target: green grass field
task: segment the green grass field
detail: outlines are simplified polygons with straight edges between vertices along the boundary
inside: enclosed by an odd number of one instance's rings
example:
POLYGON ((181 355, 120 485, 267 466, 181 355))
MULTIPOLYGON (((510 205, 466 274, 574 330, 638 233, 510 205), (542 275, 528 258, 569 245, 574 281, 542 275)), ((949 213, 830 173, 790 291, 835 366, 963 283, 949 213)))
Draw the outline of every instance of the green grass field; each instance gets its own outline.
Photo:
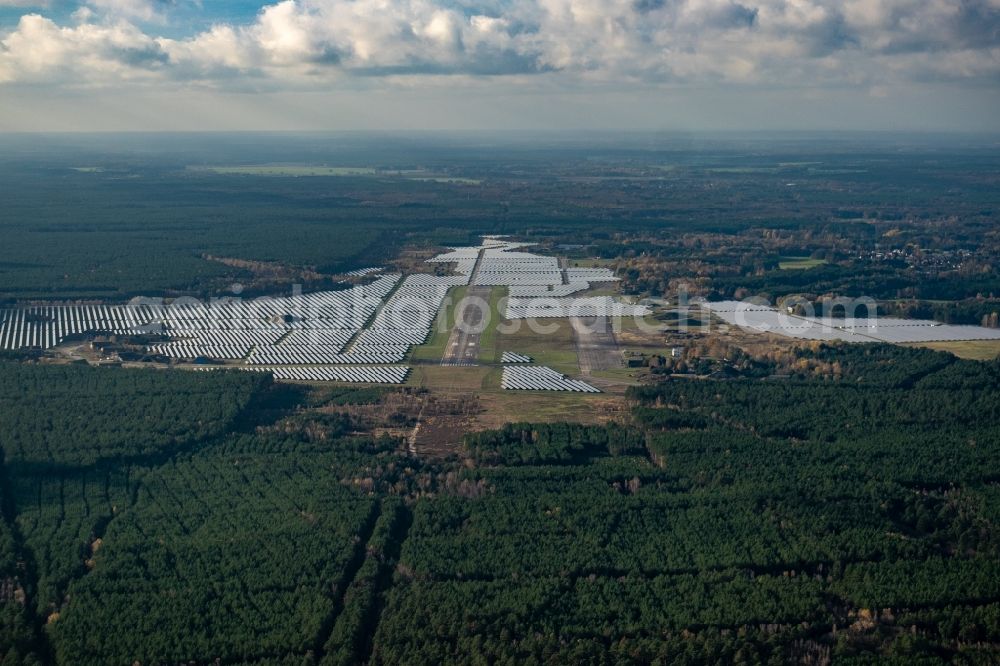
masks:
POLYGON ((779 263, 779 269, 784 270, 801 270, 813 268, 828 263, 822 259, 815 259, 807 257, 781 257, 779 263))
POLYGON ((502 352, 507 351, 530 355, 536 364, 548 366, 567 375, 578 375, 580 371, 574 335, 569 320, 539 320, 541 326, 554 328, 551 333, 533 331, 525 321, 513 322, 503 322, 503 330, 497 333, 495 348, 495 357, 498 361, 502 352))
POLYGON ((494 287, 491 291, 489 303, 490 313, 489 325, 484 329, 480 338, 479 361, 488 363, 499 362, 500 354, 496 347, 497 329, 504 321, 499 308, 500 300, 509 293, 505 287, 494 287))

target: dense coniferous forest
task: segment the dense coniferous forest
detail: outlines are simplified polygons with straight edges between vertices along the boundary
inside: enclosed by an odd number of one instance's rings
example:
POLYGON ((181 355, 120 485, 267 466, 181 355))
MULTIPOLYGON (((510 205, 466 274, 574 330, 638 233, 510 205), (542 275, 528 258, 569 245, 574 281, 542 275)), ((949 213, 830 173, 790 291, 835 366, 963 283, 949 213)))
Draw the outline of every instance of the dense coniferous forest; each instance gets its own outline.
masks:
POLYGON ((979 296, 1000 296, 999 249, 990 230, 997 207, 997 156, 981 145, 909 143, 902 137, 861 144, 850 141, 693 141, 675 137, 631 141, 619 136, 607 145, 501 141, 485 153, 476 142, 390 141, 362 137, 296 136, 244 137, 134 137, 123 146, 114 137, 65 139, 49 150, 9 135, 0 142, 0 172, 6 195, 0 219, 0 299, 124 299, 134 295, 217 294, 235 282, 253 281, 260 262, 281 262, 298 281, 391 260, 404 245, 468 244, 484 233, 506 233, 545 243, 573 242, 590 253, 619 261, 627 289, 660 295, 679 276, 718 297, 745 291, 776 297, 792 293, 866 295, 881 299, 906 299, 956 320, 978 319, 997 310, 974 301, 979 296), (803 270, 781 270, 782 256, 815 257, 820 263, 803 270), (968 301, 948 314, 937 299, 968 301), (344 175, 290 175, 328 172, 340 167, 344 175))
POLYGON ((343 405, 380 404, 391 390, 307 389, 275 385, 245 373, 194 373, 2 364, 3 412, 2 637, 6 663, 106 664, 203 663, 259 664, 620 663, 784 663, 802 660, 993 663, 1000 634, 1000 456, 996 419, 1000 406, 1000 366, 922 350, 863 344, 802 352, 843 364, 837 377, 671 381, 632 390, 632 418, 606 426, 516 424, 469 437, 463 458, 430 462, 411 458, 400 443, 354 419, 343 405), (61 416, 85 392, 88 426, 61 416), (173 434, 180 422, 189 436, 173 434))

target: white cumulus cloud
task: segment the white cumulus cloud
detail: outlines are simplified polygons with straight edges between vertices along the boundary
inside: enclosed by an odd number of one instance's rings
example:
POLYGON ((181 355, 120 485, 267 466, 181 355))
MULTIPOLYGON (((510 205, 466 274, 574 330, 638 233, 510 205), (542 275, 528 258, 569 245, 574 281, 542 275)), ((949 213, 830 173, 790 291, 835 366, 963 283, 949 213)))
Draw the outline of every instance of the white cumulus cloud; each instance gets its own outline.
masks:
POLYGON ((343 77, 417 77, 423 75, 507 76, 553 75, 576 81, 767 84, 784 86, 853 85, 870 89, 900 81, 934 79, 984 79, 995 83, 1000 76, 1000 0, 369 0, 286 0, 262 7, 254 20, 244 24, 220 24, 184 38, 158 36, 135 24, 160 19, 165 2, 155 0, 88 0, 89 12, 79 12, 74 25, 59 25, 38 14, 29 14, 0 37, 0 81, 42 82, 53 81, 98 85, 119 81, 194 80, 218 87, 253 80, 277 86, 306 87, 343 77))

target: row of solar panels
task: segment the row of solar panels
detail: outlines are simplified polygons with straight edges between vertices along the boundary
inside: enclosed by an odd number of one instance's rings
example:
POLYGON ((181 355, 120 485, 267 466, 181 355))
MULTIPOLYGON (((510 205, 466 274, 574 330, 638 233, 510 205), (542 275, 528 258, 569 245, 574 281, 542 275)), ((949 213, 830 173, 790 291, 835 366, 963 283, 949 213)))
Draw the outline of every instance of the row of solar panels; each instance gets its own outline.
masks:
POLYGON ((552 369, 544 366, 508 366, 503 369, 501 384, 503 389, 510 390, 568 391, 573 392, 599 393, 599 390, 587 383, 577 380, 572 380, 552 369))
POLYGON ((632 305, 621 303, 610 297, 592 297, 588 298, 534 298, 528 299, 508 298, 505 315, 508 320, 532 318, 564 318, 597 317, 605 316, 616 317, 642 316, 650 312, 647 306, 639 305, 632 305))
POLYGON ((591 286, 588 282, 571 282, 567 284, 545 285, 512 285, 509 289, 509 296, 521 298, 556 298, 568 296, 587 289, 591 286))
POLYGON ((948 325, 929 320, 916 320, 885 317, 842 319, 794 316, 768 306, 732 301, 715 303, 702 303, 702 307, 709 310, 728 323, 751 330, 774 333, 787 337, 815 340, 838 340, 850 342, 873 342, 906 343, 973 340, 1000 340, 1000 330, 971 325, 948 325))

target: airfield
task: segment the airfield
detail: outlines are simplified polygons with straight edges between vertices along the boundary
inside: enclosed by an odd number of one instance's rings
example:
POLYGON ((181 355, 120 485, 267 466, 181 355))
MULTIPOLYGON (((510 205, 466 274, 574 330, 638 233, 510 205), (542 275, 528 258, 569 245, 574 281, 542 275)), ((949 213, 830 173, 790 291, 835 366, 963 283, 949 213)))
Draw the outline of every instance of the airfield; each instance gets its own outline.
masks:
POLYGON ((479 381, 481 388, 505 391, 600 393, 602 389, 587 381, 593 370, 622 366, 621 353, 614 341, 612 319, 647 315, 650 309, 609 296, 592 295, 592 287, 616 282, 611 269, 566 267, 560 258, 524 251, 529 244, 488 236, 477 246, 455 248, 425 260, 429 272, 404 275, 373 267, 351 271, 349 277, 367 281, 344 290, 245 300, 226 298, 207 303, 185 298, 163 304, 145 299, 121 306, 54 306, 0 310, 0 348, 9 350, 29 348, 54 349, 93 334, 157 340, 141 348, 147 359, 202 370, 234 368, 272 374, 277 380, 407 385, 444 390, 479 381), (533 320, 548 322, 537 331, 533 320))
MULTIPOLYGON (((642 371, 626 367, 626 357, 670 356, 673 327, 650 317, 665 305, 642 305, 612 294, 616 276, 603 266, 571 266, 565 259, 531 251, 530 244, 486 235, 478 246, 459 247, 422 259, 416 273, 366 266, 343 275, 355 283, 348 289, 252 299, 224 298, 206 302, 182 298, 166 303, 144 298, 125 305, 72 305, 0 309, 0 350, 41 349, 79 360, 87 340, 99 335, 121 340, 135 352, 121 355, 122 364, 204 370, 231 369, 270 373, 277 381, 405 386, 428 391, 456 411, 470 394, 479 402, 474 421, 450 413, 441 418, 422 415, 413 438, 449 440, 433 427, 435 420, 448 432, 494 427, 515 419, 605 421, 621 409, 626 388, 637 383, 642 371)), ((796 316, 769 306, 729 301, 699 304, 702 319, 727 325, 713 332, 742 344, 762 336, 767 339, 942 345, 997 344, 999 331, 975 326, 949 326, 930 321, 891 319, 836 320, 796 316)), ((105 355, 82 357, 91 362, 115 362, 105 355)))

